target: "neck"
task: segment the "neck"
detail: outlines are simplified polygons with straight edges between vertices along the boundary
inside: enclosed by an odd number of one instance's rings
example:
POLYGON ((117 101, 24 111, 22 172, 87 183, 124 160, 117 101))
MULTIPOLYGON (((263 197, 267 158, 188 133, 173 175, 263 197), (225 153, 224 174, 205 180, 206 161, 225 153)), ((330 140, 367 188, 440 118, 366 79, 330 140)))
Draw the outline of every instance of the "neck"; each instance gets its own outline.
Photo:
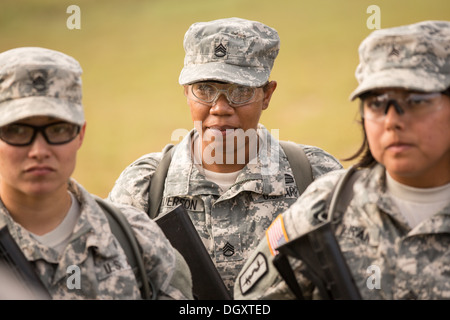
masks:
POLYGON ((210 164, 203 162, 202 161, 202 165, 204 169, 215 172, 222 173, 226 173, 235 172, 240 170, 245 167, 246 164, 215 164, 217 163, 210 164))
POLYGON ((17 190, 6 192, 4 186, 0 191, 0 195, 4 204, 14 221, 18 223, 23 227, 34 234, 41 235, 46 233, 54 229, 61 223, 68 211, 71 205, 71 198, 65 185, 64 187, 50 195, 27 195, 17 190))

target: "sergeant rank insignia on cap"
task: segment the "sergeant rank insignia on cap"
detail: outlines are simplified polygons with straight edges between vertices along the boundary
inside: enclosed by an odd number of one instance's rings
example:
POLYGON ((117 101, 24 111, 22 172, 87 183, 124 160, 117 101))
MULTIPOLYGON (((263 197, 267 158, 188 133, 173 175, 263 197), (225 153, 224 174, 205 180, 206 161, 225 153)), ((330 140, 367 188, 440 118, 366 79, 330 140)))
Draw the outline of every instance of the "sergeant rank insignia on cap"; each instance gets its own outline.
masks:
POLYGON ((47 73, 46 70, 37 70, 33 72, 30 72, 30 77, 32 80, 32 84, 33 88, 40 92, 46 90, 47 86, 46 81, 47 77, 47 73))
POLYGON ((221 43, 219 45, 215 47, 215 56, 218 57, 223 57, 227 54, 227 50, 225 46, 221 43))
POLYGON ((394 56, 398 57, 400 53, 395 47, 396 46, 393 46, 389 54, 388 53, 388 57, 394 56))

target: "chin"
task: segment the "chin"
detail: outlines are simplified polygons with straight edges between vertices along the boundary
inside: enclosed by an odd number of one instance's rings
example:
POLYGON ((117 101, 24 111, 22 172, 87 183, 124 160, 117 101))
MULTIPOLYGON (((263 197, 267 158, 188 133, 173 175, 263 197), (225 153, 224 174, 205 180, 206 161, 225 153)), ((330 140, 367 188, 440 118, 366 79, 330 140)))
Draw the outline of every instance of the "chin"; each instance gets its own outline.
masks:
POLYGON ((33 183, 32 185, 28 186, 24 192, 26 194, 30 196, 38 197, 39 196, 45 196, 50 195, 56 192, 57 192, 59 186, 55 185, 54 183, 50 183, 46 182, 47 183, 33 183))
POLYGON ((406 176, 404 177, 413 176, 418 170, 418 168, 417 161, 411 160, 413 159, 409 160, 401 159, 403 160, 394 160, 386 161, 384 165, 386 169, 390 174, 394 174, 400 176, 406 176))

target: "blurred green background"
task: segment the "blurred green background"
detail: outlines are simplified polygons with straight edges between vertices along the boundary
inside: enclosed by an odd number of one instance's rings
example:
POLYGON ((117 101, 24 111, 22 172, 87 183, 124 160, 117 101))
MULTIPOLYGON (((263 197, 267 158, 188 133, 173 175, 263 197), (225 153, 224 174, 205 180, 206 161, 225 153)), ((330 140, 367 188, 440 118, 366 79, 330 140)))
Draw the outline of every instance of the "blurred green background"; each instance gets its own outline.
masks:
MULTIPOLYGON (((79 154, 74 178, 85 186, 90 192, 106 197, 118 176, 127 165, 145 153, 160 151, 171 139, 172 131, 182 128, 190 131, 192 125, 190 114, 178 77, 183 66, 184 52, 182 44, 185 32, 192 23, 234 16, 262 22, 276 29, 281 37, 281 49, 270 78, 279 82, 270 106, 262 115, 261 122, 270 130, 279 129, 279 138, 321 147, 341 159, 352 155, 359 147, 361 136, 356 114, 357 102, 350 102, 348 98, 357 85, 354 74, 358 61, 357 49, 361 41, 371 32, 366 23, 371 15, 366 9, 371 5, 378 5, 381 11, 381 27, 385 28, 427 20, 450 20, 450 0, 418 0, 318 0, 314 1, 288 0, 273 1, 265 0, 95 0, 42 0, 38 1, 0 0, 0 51, 23 46, 39 46, 61 51, 76 58, 83 68, 83 100, 87 122, 86 138, 79 154), (73 3, 81 8, 81 30, 69 30, 65 24, 71 14, 65 11, 73 3)), ((342 162, 347 167, 352 163, 342 162)))

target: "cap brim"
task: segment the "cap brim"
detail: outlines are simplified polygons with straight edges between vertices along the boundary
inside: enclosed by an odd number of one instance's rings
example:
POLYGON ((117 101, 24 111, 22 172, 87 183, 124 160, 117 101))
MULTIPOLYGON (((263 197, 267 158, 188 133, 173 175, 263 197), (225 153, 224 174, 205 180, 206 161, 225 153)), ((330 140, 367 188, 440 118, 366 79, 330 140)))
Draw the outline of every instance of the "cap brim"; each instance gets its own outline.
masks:
POLYGON ((415 90, 425 92, 438 92, 446 90, 450 85, 450 75, 445 75, 434 73, 426 72, 423 70, 418 69, 414 70, 398 69, 389 69, 375 72, 364 79, 357 88, 357 89, 352 92, 349 99, 352 101, 365 92, 376 89, 389 88, 400 88, 408 90, 415 90))
POLYGON ((230 83, 235 83, 241 85, 257 87, 264 85, 268 81, 270 74, 270 69, 266 68, 245 67, 222 63, 213 62, 213 63, 190 65, 184 67, 180 73, 179 82, 182 85, 190 84, 201 81, 220 81, 230 83))
POLYGON ((85 121, 83 107, 80 103, 75 103, 65 100, 51 97, 41 96, 34 96, 23 98, 10 100, 0 103, 0 126, 2 126, 22 119, 34 116, 46 116, 53 117, 72 123, 83 125, 85 121))

